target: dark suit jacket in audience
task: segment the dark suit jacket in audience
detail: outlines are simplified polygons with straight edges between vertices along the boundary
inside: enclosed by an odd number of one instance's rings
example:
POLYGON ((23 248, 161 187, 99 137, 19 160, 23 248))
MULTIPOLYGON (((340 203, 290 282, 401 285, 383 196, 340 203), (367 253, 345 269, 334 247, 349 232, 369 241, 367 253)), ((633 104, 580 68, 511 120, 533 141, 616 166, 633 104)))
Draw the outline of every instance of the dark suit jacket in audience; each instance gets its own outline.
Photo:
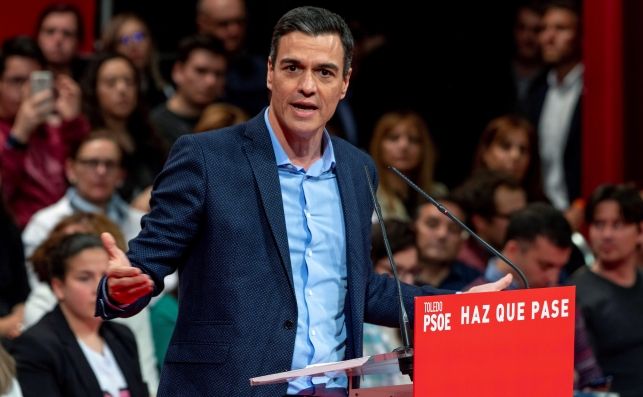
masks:
MULTIPOLYGON (((11 345, 11 352, 16 360, 18 378, 24 397, 42 397, 46 396, 75 397, 103 396, 98 381, 77 340, 58 305, 11 345)), ((131 331, 123 325, 106 322, 100 327, 100 334, 111 350, 125 378, 131 397, 148 396, 148 389, 142 379, 135 340, 131 331)))

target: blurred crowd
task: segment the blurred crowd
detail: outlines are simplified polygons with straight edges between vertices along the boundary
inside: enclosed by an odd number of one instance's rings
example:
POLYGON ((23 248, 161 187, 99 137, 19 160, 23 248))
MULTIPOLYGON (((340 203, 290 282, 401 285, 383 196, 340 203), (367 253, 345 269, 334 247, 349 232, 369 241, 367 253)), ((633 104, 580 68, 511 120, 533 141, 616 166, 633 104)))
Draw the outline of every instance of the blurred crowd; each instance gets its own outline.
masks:
MULTIPOLYGON (((0 57, 0 229, 6 243, 0 245, 0 365, 0 396, 58 395, 153 396, 178 311, 176 274, 165 280, 165 291, 138 315, 111 324, 94 317, 97 284, 107 267, 107 257, 98 235, 110 231, 122 249, 140 230, 140 220, 149 209, 152 185, 175 141, 183 135, 215 130, 238 124, 260 113, 268 103, 266 60, 246 49, 247 8, 243 0, 199 0, 194 24, 196 33, 180 40, 169 75, 162 74, 155 40, 144 17, 129 12, 113 15, 103 29, 90 57, 80 55, 79 47, 86 38, 81 13, 72 5, 56 2, 40 11, 34 34, 9 38, 2 43, 0 57)), ((433 196, 484 240, 522 268, 532 288, 576 284, 575 386, 579 389, 616 391, 623 396, 643 396, 643 202, 637 186, 607 182, 585 198, 581 191, 583 68, 581 49, 581 11, 572 0, 522 5, 516 10, 513 33, 514 52, 504 80, 496 85, 507 93, 507 112, 491 119, 480 133, 468 179, 453 187, 434 179, 437 159, 448 155, 437 145, 421 109, 399 108, 368 115, 376 121, 372 127, 359 116, 365 107, 360 90, 368 81, 364 71, 375 66, 368 58, 386 46, 386 36, 364 32, 355 20, 356 42, 353 76, 358 82, 340 104, 327 130, 370 152, 379 173, 378 198, 400 278, 408 283, 461 291, 513 271, 387 168, 395 167, 421 189, 433 196)), ((396 330, 365 325, 365 354, 389 352, 401 344, 396 330)), ((372 259, 375 272, 392 273, 377 217, 374 213, 372 259)), ((365 384, 375 385, 392 379, 366 378, 365 384)), ((511 288, 524 288, 517 276, 511 288)))

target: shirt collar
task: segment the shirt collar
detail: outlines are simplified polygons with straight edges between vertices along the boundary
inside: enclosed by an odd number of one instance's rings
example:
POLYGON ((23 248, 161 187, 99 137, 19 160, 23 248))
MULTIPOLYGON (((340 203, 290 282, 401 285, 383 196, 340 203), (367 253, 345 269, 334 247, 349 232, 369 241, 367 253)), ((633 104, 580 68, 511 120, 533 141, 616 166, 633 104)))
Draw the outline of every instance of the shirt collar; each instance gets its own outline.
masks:
MULTIPOLYGON (((269 133, 276 160, 277 166, 291 166, 301 170, 301 168, 294 165, 287 155, 279 142, 271 125, 268 116, 269 106, 264 113, 264 120, 269 133)), ((323 130, 322 143, 323 152, 321 158, 321 172, 327 172, 334 169, 336 162, 332 142, 329 134, 326 129, 323 130)))
POLYGON ((555 69, 551 69, 548 73, 547 78, 548 85, 551 87, 555 87, 561 89, 566 89, 570 88, 580 81, 581 81, 584 73, 584 66, 582 63, 578 63, 563 79, 563 81, 559 83, 555 69))

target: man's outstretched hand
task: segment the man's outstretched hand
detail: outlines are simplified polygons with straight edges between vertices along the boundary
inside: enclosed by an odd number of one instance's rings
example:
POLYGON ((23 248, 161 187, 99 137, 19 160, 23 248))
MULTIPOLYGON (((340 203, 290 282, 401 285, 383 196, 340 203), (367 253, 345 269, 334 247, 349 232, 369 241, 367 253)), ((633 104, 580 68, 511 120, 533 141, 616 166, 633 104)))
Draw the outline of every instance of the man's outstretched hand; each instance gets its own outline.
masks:
POLYGON ((480 285, 473 287, 464 293, 490 292, 503 290, 510 286, 513 278, 512 274, 509 273, 502 278, 494 282, 480 285))
POLYGON ((109 265, 106 272, 107 280, 107 291, 110 299, 115 303, 122 305, 131 304, 152 291, 154 287, 154 283, 149 275, 145 274, 138 268, 132 266, 129 260, 122 250, 117 247, 114 237, 108 233, 102 233, 101 237, 104 247, 108 254, 109 260, 109 265))

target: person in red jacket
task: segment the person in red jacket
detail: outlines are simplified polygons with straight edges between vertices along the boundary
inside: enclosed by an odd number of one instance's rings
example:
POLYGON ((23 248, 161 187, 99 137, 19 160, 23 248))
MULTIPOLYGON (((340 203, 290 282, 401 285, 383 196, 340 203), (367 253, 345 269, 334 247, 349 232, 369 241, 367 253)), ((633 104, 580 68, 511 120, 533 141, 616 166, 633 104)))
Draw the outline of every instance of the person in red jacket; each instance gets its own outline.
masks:
POLYGON ((62 197, 67 187, 64 169, 64 163, 72 146, 81 141, 89 132, 89 124, 81 115, 80 88, 69 76, 60 75, 54 80, 51 89, 44 89, 36 92, 31 89, 29 81, 32 72, 44 69, 45 62, 42 54, 37 45, 31 38, 20 36, 6 40, 3 44, 0 59, 0 169, 2 174, 4 197, 20 228, 24 227, 34 212, 52 204, 62 197))

